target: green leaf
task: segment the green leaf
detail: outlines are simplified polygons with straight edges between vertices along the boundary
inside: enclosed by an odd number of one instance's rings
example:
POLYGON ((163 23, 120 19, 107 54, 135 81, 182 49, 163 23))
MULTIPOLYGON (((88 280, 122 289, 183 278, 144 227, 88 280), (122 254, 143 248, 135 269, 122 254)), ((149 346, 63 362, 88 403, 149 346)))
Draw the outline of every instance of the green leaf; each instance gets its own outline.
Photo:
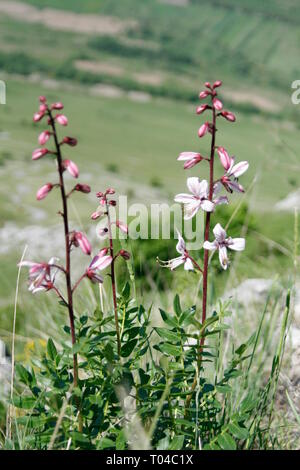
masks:
POLYGON ((180 335, 170 330, 169 329, 156 327, 155 330, 161 338, 166 339, 164 340, 176 342, 180 341, 180 335))
POLYGON ((26 368, 19 364, 17 364, 15 368, 16 369, 16 373, 20 380, 22 382, 29 386, 32 382, 33 377, 32 376, 31 374, 26 368))
POLYGON ((233 438, 227 432, 223 432, 223 433, 217 436, 217 439, 218 443, 223 450, 236 450, 236 444, 233 438))
POLYGON ((47 353, 50 360, 55 360, 55 359, 57 355, 57 350, 53 341, 50 337, 47 343, 47 353))
POLYGON ((128 300, 130 296, 130 285, 127 281, 122 291, 122 297, 126 300, 128 300))
POLYGON ((180 347, 167 343, 160 343, 159 345, 155 345, 154 348, 159 350, 162 352, 172 356, 180 356, 182 352, 180 347))
POLYGON ((179 436, 175 436, 172 441, 169 445, 168 450, 181 450, 183 446, 185 436, 183 435, 177 435, 179 436))
POLYGON ((132 339, 134 340, 129 341, 122 346, 121 351, 121 356, 123 357, 127 357, 131 354, 135 347, 138 341, 137 339, 132 339))
POLYGON ((231 422, 228 426, 228 428, 232 435, 239 439, 247 439, 248 435, 248 430, 239 426, 237 423, 233 422, 231 422))
POLYGON ((159 309, 161 316, 164 322, 168 325, 172 327, 178 327, 178 324, 176 319, 172 317, 172 316, 161 309, 159 309))
POLYGON ((180 301, 178 294, 176 294, 174 300, 173 304, 174 310, 175 313, 178 318, 180 316, 182 312, 181 308, 180 301))

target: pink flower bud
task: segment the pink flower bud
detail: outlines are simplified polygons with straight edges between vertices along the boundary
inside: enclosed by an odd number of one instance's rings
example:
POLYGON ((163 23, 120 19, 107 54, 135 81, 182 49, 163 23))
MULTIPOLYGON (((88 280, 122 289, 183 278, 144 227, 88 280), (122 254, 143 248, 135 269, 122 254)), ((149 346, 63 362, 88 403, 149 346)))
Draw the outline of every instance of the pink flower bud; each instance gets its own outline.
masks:
POLYGON ((209 124, 210 123, 206 122, 199 128, 198 132, 198 136, 201 138, 202 137, 208 132, 209 128, 209 124))
POLYGON ((230 168, 231 164, 231 159, 224 147, 218 147, 217 150, 220 160, 220 161, 222 165, 226 171, 230 168))
POLYGON ((111 200, 107 203, 110 205, 115 207, 117 204, 118 203, 114 200, 111 200))
POLYGON ((97 256, 100 257, 106 256, 108 252, 109 249, 106 247, 104 248, 102 248, 99 252, 97 256))
POLYGON ((48 153, 49 153, 49 150, 45 148, 37 148, 39 149, 35 149, 32 154, 32 160, 37 160, 41 158, 48 153))
POLYGON ((81 232, 75 232, 74 237, 74 242, 75 246, 79 246, 80 247, 84 254, 90 255, 91 253, 92 248, 90 243, 85 235, 81 232))
POLYGON ((196 114, 200 115, 201 114, 208 108, 208 105, 206 104, 205 104, 198 106, 196 109, 196 114))
POLYGON ((64 108, 64 105, 60 102, 55 102, 57 103, 53 103, 51 106, 51 109, 58 110, 60 110, 64 108))
POLYGON ((47 110, 47 105, 45 104, 41 104, 39 107, 39 112, 41 113, 45 113, 47 110))
POLYGON ((34 122, 38 122, 44 117, 44 113, 42 112, 38 112, 34 114, 33 119, 34 122))
POLYGON ((128 229, 127 225, 122 222, 118 220, 116 222, 116 226, 124 233, 128 234, 128 229))
POLYGON ((211 89, 211 85, 210 82, 205 82, 204 84, 207 88, 211 89))
POLYGON ((198 163, 203 160, 203 156, 202 158, 201 154, 193 152, 182 152, 177 159, 179 161, 184 161, 184 169, 189 169, 193 167, 198 163))
POLYGON ((46 143, 49 139, 51 135, 52 134, 48 131, 44 131, 39 135, 38 140, 39 144, 42 145, 46 144, 46 143))
POLYGON ((226 111, 222 111, 221 114, 224 118, 231 122, 235 122, 236 118, 234 114, 232 112, 226 111))
POLYGON ((36 196, 37 200, 41 200, 44 199, 53 188, 53 185, 51 183, 47 183, 38 190, 36 196))
POLYGON ((213 101, 213 107, 218 111, 222 110, 223 106, 223 104, 218 98, 214 98, 213 101))
POLYGON ((66 136, 65 138, 64 136, 62 143, 66 144, 73 147, 77 145, 77 139, 75 138, 70 137, 66 136))
POLYGON ((218 80, 214 82, 213 87, 214 88, 220 87, 222 85, 222 81, 220 80, 218 80))
POLYGON ((96 212, 92 213, 91 218, 92 220, 96 220, 97 219, 103 215, 103 211, 94 211, 96 212))
POLYGON ((113 188, 109 188, 106 190, 106 194, 112 195, 115 194, 115 190, 113 188))
POLYGON ((40 97, 39 95, 39 99, 40 103, 45 103, 47 101, 45 96, 41 95, 40 97))
POLYGON ((126 261, 130 259, 131 256, 129 252, 125 250, 121 249, 119 252, 119 255, 123 257, 126 261))
POLYGON ((97 198, 102 198, 104 195, 104 193, 102 192, 97 192, 96 195, 97 198))
POLYGON ((86 193, 86 194, 91 192, 91 187, 89 185, 85 184, 76 184, 75 188, 73 188, 77 191, 84 193, 86 193))
POLYGON ((68 120, 66 116, 62 114, 57 114, 55 117, 56 121, 61 125, 63 126, 67 126, 68 124, 68 120))
POLYGON ((66 169, 74 178, 78 178, 79 174, 79 170, 76 164, 72 161, 68 159, 64 159, 62 163, 64 169, 66 169))
POLYGON ((208 91, 206 90, 199 93, 199 99, 205 99, 208 95, 212 94, 208 91))

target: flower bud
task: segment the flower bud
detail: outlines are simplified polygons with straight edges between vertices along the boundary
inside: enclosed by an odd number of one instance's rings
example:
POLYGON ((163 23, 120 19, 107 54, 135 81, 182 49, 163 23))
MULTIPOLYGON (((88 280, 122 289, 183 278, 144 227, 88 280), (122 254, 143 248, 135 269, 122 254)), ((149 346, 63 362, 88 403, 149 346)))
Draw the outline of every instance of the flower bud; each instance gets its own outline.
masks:
POLYGON ((124 233, 128 234, 128 226, 122 222, 118 220, 116 222, 116 226, 124 233))
POLYGON ((53 188, 53 185, 50 183, 48 183, 43 186, 37 191, 36 198, 37 200, 41 200, 44 199, 53 188))
POLYGON ((47 110, 47 105, 45 104, 41 104, 39 107, 39 112, 41 113, 45 113, 47 110))
POLYGON ((122 248, 119 252, 119 255, 123 257, 123 259, 127 260, 126 261, 130 259, 131 256, 129 252, 123 249, 122 248))
POLYGON ((208 95, 212 94, 208 91, 206 90, 199 93, 199 99, 205 99, 208 95))
POLYGON ((109 188, 106 190, 106 194, 112 195, 115 194, 115 190, 113 188, 109 188))
POLYGON ((40 103, 46 103, 47 100, 45 96, 41 95, 40 97, 39 95, 39 99, 40 103))
POLYGON ((224 118, 231 122, 235 122, 236 118, 234 114, 232 112, 226 111, 222 111, 221 114, 224 118))
POLYGON ((73 147, 77 145, 77 139, 75 138, 70 137, 66 136, 65 138, 64 136, 62 143, 66 144, 73 147))
POLYGON ((72 161, 68 159, 66 159, 62 161, 63 168, 69 172, 74 178, 78 178, 79 174, 79 170, 76 164, 72 161))
POLYGON ((54 110, 60 110, 64 108, 64 105, 60 102, 55 102, 57 103, 53 103, 51 106, 51 109, 54 110))
POLYGON ((111 200, 107 203, 110 205, 115 207, 117 204, 118 203, 114 200, 111 200))
POLYGON ((205 82, 204 84, 207 88, 211 89, 211 85, 210 82, 205 82))
POLYGON ((196 114, 200 115, 201 114, 208 108, 208 105, 206 104, 205 104, 198 106, 196 109, 196 114))
POLYGON ((100 257, 106 256, 109 250, 106 246, 105 248, 102 248, 99 252, 97 256, 100 257))
POLYGON ((44 116, 45 114, 42 112, 36 112, 33 117, 33 121, 35 122, 39 122, 44 116))
POLYGON ((48 149, 44 148, 37 148, 39 149, 35 149, 32 154, 32 160, 37 160, 41 158, 48 153, 50 153, 48 149))
POLYGON ((220 160, 220 161, 222 165, 226 171, 230 168, 231 164, 231 159, 224 147, 218 147, 217 150, 220 160))
POLYGON ((67 126, 68 124, 68 120, 66 116, 62 114, 57 114, 55 117, 56 121, 61 125, 63 126, 67 126))
POLYGON ((90 243, 85 235, 81 232, 75 232, 73 238, 73 242, 75 245, 80 247, 84 254, 89 255, 91 254, 92 248, 90 243))
POLYGON ((220 87, 222 85, 222 81, 220 80, 218 80, 214 82, 213 87, 214 88, 220 87))
POLYGON ((213 107, 218 111, 222 110, 223 106, 223 103, 218 98, 214 98, 213 101, 213 107))
POLYGON ((42 145, 46 144, 46 143, 49 139, 51 135, 52 134, 48 131, 44 131, 39 135, 38 140, 39 144, 42 145))
POLYGON ((77 191, 84 193, 86 193, 86 194, 91 192, 91 187, 89 185, 85 184, 76 184, 75 188, 73 188, 77 191))
POLYGON ((102 198, 104 195, 104 193, 102 192, 97 192, 96 195, 97 198, 102 198))
POLYGON ((92 213, 91 218, 92 220, 96 220, 97 219, 103 215, 103 211, 94 211, 96 212, 92 213))
POLYGON ((198 132, 198 136, 201 138, 202 137, 208 132, 209 128, 209 124, 210 123, 206 122, 199 128, 198 132))

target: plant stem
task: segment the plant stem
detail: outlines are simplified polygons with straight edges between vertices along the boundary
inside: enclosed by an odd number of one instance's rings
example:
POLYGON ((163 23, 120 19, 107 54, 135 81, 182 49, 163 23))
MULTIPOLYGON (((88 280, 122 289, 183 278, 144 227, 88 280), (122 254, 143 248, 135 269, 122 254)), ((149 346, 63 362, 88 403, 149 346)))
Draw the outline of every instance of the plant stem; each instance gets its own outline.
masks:
MULTIPOLYGON (((54 141, 56 149, 57 163, 58 167, 59 181, 63 210, 61 214, 63 218, 65 241, 65 257, 66 261, 65 272, 67 295, 67 305, 68 309, 72 344, 73 348, 76 343, 76 339, 73 304, 73 295, 71 281, 71 262, 70 249, 71 251, 70 240, 69 227, 68 214, 67 197, 65 189, 63 173, 64 171, 60 146, 57 135, 55 121, 50 110, 48 112, 50 120, 50 124, 52 128, 54 141)), ((73 382, 75 388, 78 384, 78 365, 77 354, 73 352, 73 382)), ((79 432, 82 432, 82 419, 80 411, 79 414, 79 432)))
POLYGON ((114 254, 112 234, 111 225, 111 221, 108 202, 106 200, 106 208, 108 223, 109 247, 110 245, 110 256, 112 257, 111 268, 111 277, 112 291, 114 311, 117 340, 117 344, 118 354, 120 357, 121 348, 120 333, 119 328, 118 315, 117 300, 116 296, 115 273, 115 259, 114 254))

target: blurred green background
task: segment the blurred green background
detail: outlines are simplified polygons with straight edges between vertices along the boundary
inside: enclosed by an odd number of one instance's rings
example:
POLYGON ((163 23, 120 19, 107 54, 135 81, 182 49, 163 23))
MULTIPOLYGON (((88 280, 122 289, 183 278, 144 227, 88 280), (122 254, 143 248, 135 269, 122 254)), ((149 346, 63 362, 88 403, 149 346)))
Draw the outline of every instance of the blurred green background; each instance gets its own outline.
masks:
MULTIPOLYGON (((0 105, 0 267, 0 333, 4 338, 11 328, 17 269, 16 265, 27 245, 26 258, 40 260, 60 253, 59 242, 62 236, 55 193, 40 203, 35 201, 35 192, 43 183, 54 180, 55 169, 50 160, 31 163, 31 152, 37 146, 37 137, 44 124, 32 124, 32 116, 38 106, 38 95, 45 94, 50 100, 62 100, 69 120, 68 134, 78 138, 80 144, 74 149, 66 149, 65 156, 76 161, 81 169, 80 181, 92 185, 92 192, 88 197, 76 194, 70 207, 74 226, 81 226, 93 238, 96 226, 90 224, 90 214, 97 207, 95 192, 112 185, 122 194, 128 194, 130 202, 172 202, 174 194, 185 191, 185 178, 192 175, 207 176, 204 164, 184 173, 176 158, 181 151, 208 151, 209 139, 198 140, 197 130, 204 118, 195 115, 198 94, 205 81, 224 80, 220 95, 226 107, 237 115, 237 123, 220 122, 216 144, 225 146, 239 160, 249 160, 250 168, 242 182, 249 190, 239 208, 240 199, 233 197, 231 207, 218 209, 216 218, 225 224, 236 208, 230 232, 234 236, 244 233, 247 238, 247 250, 236 259, 230 280, 232 286, 249 277, 273 279, 278 273, 286 283, 292 273, 295 252, 294 233, 294 208, 300 206, 299 121, 300 106, 291 103, 291 83, 300 77, 299 50, 299 26, 300 14, 299 1, 215 0, 31 0, 20 2, 0 0, 0 78, 6 82, 7 105, 0 105)), ((139 293, 147 299, 168 303, 170 287, 186 293, 191 286, 197 292, 198 280, 193 276, 188 279, 179 271, 171 275, 157 266, 156 256, 165 259, 176 254, 174 241, 146 241, 129 243, 134 255, 134 265, 139 293)), ((33 335, 37 326, 47 335, 43 321, 45 306, 30 303, 23 272, 19 300, 18 333, 33 335)), ((216 259, 212 296, 222 293, 228 279, 221 275, 216 259)), ((77 252, 75 265, 81 270, 88 261, 77 252)))

